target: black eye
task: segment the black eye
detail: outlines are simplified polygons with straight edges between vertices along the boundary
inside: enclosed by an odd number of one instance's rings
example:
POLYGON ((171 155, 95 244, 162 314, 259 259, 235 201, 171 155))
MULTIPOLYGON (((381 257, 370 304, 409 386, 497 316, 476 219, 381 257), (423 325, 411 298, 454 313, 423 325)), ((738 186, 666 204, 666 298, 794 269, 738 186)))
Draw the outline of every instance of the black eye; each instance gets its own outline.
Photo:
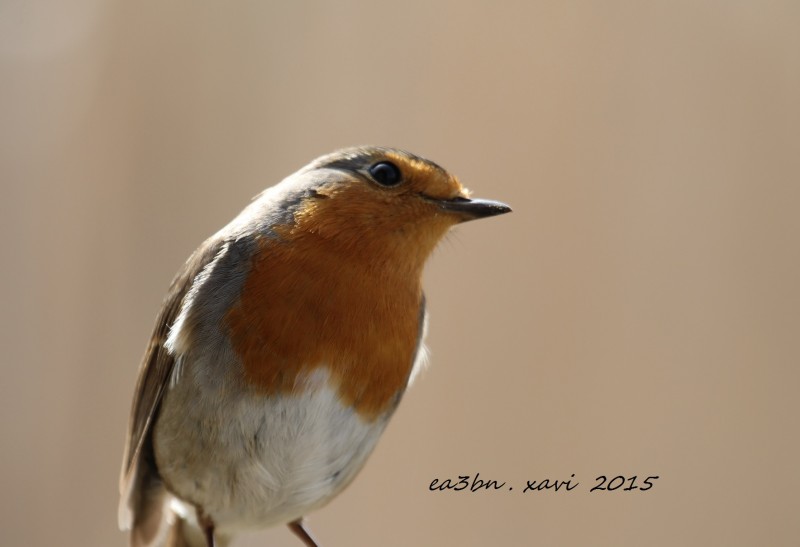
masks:
POLYGON ((368 170, 369 173, 378 184, 388 187, 398 185, 401 181, 402 176, 398 167, 390 162, 380 162, 371 166, 368 170))

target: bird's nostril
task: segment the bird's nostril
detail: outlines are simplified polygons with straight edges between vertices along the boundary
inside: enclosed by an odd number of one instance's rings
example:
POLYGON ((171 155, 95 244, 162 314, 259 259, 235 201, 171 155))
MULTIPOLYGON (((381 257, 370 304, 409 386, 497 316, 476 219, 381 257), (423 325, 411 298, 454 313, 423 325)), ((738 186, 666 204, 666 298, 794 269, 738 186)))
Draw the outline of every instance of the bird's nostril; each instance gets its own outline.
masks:
POLYGON ((328 199, 330 196, 326 194, 322 193, 321 193, 315 189, 311 189, 309 192, 310 197, 320 199, 328 199))

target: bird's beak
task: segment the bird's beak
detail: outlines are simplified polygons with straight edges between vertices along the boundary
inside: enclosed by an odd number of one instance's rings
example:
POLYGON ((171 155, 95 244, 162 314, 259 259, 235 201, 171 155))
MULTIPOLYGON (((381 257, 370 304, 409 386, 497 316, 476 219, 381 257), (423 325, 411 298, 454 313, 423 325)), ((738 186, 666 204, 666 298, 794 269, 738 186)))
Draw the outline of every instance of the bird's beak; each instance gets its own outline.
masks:
POLYGON ((448 200, 435 200, 439 207, 445 211, 456 214, 461 217, 461 222, 499 215, 511 212, 513 210, 509 206, 501 202, 489 200, 477 199, 471 199, 463 197, 458 197, 448 200))

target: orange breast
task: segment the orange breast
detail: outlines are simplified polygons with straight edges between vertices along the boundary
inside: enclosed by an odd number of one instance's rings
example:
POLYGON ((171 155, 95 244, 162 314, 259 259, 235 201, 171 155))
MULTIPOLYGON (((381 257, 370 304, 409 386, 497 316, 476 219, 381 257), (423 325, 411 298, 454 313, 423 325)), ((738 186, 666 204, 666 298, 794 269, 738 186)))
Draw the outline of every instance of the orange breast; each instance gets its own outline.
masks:
POLYGON ((303 388, 297 381, 322 364, 327 367, 333 384, 345 404, 351 405, 366 419, 374 419, 392 405, 398 392, 405 387, 418 343, 421 295, 419 275, 410 275, 388 268, 370 269, 369 257, 348 256, 323 244, 313 233, 299 233, 286 240, 261 239, 239 301, 225 316, 233 347, 243 362, 247 381, 265 394, 291 393, 303 388))

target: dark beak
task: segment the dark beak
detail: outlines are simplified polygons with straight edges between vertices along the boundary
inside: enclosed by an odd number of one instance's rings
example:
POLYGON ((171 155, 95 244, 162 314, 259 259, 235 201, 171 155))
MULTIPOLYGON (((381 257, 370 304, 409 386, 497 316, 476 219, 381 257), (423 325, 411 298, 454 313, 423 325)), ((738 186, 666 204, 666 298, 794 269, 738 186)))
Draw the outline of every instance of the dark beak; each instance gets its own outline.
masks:
POLYGON ((462 222, 465 221, 500 215, 513 211, 508 205, 497 201, 478 199, 471 199, 459 197, 451 200, 435 200, 440 208, 448 212, 455 213, 462 217, 462 222))

